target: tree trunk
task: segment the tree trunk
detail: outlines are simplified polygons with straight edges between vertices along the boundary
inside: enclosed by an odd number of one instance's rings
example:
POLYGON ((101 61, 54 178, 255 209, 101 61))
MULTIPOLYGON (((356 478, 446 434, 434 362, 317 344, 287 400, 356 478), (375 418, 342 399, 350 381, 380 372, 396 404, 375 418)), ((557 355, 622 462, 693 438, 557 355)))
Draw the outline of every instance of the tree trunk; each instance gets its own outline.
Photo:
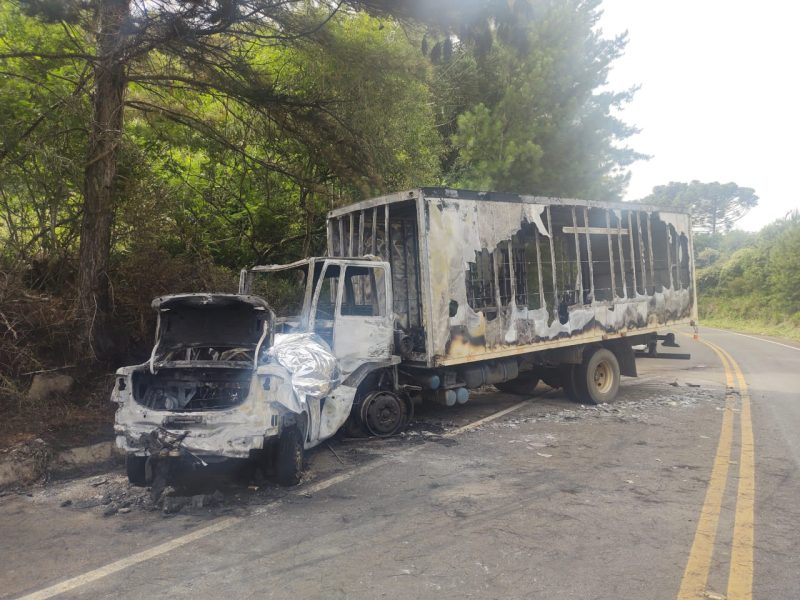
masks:
POLYGON ((94 92, 87 158, 84 175, 84 198, 79 257, 78 292, 81 315, 84 320, 84 349, 97 356, 103 354, 98 339, 103 337, 109 306, 109 283, 107 274, 114 214, 114 186, 117 168, 117 157, 122 135, 124 96, 127 84, 120 27, 130 14, 130 0, 98 0, 97 60, 94 70, 94 92))

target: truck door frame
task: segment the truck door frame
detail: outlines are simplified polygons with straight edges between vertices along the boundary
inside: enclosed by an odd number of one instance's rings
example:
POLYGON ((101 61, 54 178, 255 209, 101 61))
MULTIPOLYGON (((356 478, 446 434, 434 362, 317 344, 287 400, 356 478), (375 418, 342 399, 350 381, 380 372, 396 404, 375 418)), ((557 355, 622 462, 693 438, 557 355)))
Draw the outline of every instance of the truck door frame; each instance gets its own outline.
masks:
MULTIPOLYGON (((308 331, 319 335, 317 313, 320 297, 325 276, 329 267, 338 267, 339 271, 336 296, 333 314, 331 339, 327 340, 338 359, 348 358, 337 353, 336 335, 337 323, 356 322, 363 326, 369 327, 369 323, 374 323, 373 328, 384 329, 386 339, 376 340, 386 345, 386 352, 369 351, 365 346, 364 356, 352 355, 351 361, 345 360, 344 362, 365 362, 384 361, 390 359, 393 353, 393 337, 394 327, 391 270, 389 264, 383 261, 347 260, 326 259, 323 263, 311 300, 309 311, 309 320, 308 331), (351 315, 342 315, 342 307, 345 291, 345 277, 349 267, 369 269, 379 269, 383 270, 384 313, 377 316, 351 315)), ((343 371, 347 373, 355 369, 359 365, 343 364, 343 371)), ((378 285, 377 277, 374 281, 378 285)))

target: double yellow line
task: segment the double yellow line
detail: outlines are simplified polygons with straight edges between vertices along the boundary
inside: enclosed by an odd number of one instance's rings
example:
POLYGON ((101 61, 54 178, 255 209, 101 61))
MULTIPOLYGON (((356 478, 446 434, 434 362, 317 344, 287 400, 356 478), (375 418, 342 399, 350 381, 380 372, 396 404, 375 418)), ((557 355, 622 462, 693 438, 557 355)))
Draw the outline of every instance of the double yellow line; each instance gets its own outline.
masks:
POLYGON ((754 448, 750 397, 747 384, 739 366, 727 351, 712 343, 700 340, 718 355, 724 366, 727 390, 720 437, 709 484, 679 592, 677 600, 701 600, 706 598, 706 587, 712 559, 722 502, 727 481, 733 442, 734 421, 736 413, 740 414, 740 453, 738 482, 727 593, 727 600, 752 600, 755 481, 754 448), (740 401, 740 407, 737 411, 737 396, 740 401))

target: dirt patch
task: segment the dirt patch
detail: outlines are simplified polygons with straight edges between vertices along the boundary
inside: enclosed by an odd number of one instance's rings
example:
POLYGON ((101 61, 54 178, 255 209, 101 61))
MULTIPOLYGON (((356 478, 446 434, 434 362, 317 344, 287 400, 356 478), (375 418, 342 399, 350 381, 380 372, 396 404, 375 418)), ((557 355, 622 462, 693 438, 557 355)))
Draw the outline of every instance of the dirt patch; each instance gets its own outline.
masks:
POLYGON ((104 376, 87 383, 81 384, 69 397, 53 396, 46 402, 36 402, 21 396, 0 398, 0 413, 8 416, 0 422, 0 448, 8 448, 20 442, 26 442, 39 438, 57 448, 86 445, 113 439, 113 417, 116 406, 109 401, 112 378, 104 376))

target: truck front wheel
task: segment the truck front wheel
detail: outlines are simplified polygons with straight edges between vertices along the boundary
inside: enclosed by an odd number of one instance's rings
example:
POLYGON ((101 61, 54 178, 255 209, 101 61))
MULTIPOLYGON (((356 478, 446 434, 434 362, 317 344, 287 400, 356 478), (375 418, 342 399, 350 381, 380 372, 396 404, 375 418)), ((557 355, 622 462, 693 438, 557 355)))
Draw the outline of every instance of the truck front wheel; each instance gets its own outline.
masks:
POLYGON ((275 476, 278 483, 283 486, 290 486, 297 485, 300 481, 302 473, 304 460, 304 447, 302 434, 297 426, 291 426, 284 430, 281 434, 279 438, 275 455, 275 476))
POLYGON ((620 381, 620 369, 618 361, 614 353, 604 348, 598 348, 585 357, 583 362, 576 368, 575 387, 579 400, 593 404, 609 403, 615 399, 618 392, 620 381))

